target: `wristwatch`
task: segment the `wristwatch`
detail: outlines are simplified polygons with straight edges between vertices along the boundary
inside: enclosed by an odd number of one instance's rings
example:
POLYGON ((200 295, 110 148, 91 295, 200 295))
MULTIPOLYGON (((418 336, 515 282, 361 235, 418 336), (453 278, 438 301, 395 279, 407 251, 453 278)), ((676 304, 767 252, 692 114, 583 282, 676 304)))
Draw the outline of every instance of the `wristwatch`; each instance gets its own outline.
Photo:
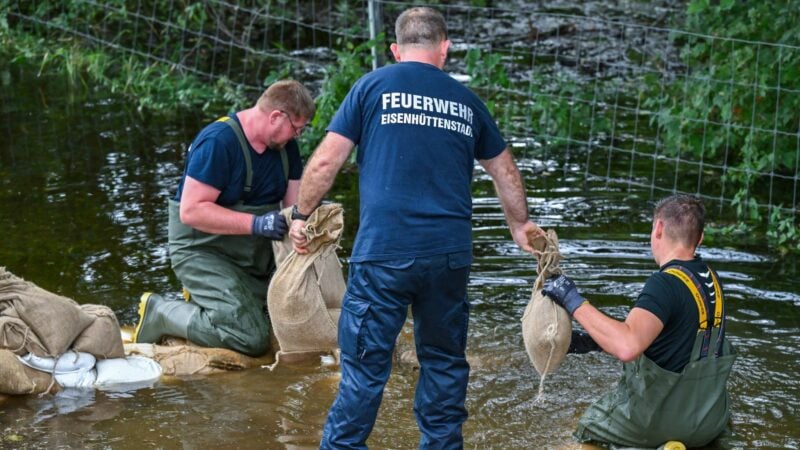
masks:
POLYGON ((301 220, 305 221, 309 218, 310 214, 308 215, 301 214, 298 209, 296 204, 292 206, 291 215, 291 219, 294 220, 301 220))

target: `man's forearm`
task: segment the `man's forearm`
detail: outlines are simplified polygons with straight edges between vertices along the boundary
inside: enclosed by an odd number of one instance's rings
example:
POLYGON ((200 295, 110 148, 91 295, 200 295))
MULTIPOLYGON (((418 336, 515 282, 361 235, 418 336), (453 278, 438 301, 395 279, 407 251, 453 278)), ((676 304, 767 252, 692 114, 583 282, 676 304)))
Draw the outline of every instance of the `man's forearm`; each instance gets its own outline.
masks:
POLYGON ((609 317, 587 302, 575 310, 573 316, 584 328, 592 338, 603 350, 624 362, 632 361, 648 348, 663 328, 663 325, 655 315, 648 311, 638 308, 633 308, 624 322, 609 317))
POLYGON ((330 190, 337 174, 349 155, 354 145, 349 139, 335 133, 328 133, 315 151, 302 176, 297 202, 297 209, 302 214, 308 215, 319 205, 326 193, 330 190))
POLYGON ((325 194, 329 191, 335 178, 336 172, 332 173, 328 171, 318 170, 309 165, 308 170, 304 174, 301 183, 297 201, 297 209, 301 214, 308 215, 312 213, 320 203, 325 194))
POLYGON ((513 229, 527 222, 529 218, 527 200, 526 194, 521 175, 515 163, 509 150, 506 149, 498 156, 490 160, 481 161, 482 165, 493 178, 495 188, 509 226, 513 229))
POLYGON ((180 219, 182 223, 203 232, 211 234, 232 235, 248 235, 252 233, 252 229, 253 215, 251 214, 232 210, 212 202, 203 202, 192 208, 182 208, 180 215, 180 219))

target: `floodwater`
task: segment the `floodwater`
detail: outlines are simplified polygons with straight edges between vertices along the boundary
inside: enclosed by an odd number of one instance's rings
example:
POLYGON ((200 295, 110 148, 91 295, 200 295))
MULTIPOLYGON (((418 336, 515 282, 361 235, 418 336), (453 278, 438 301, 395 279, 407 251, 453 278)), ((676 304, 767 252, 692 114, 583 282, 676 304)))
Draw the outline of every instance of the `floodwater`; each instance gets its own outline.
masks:
MULTIPOLYGON (((0 134, 0 265, 39 286, 82 302, 110 305, 123 325, 135 322, 138 296, 146 290, 176 295, 180 287, 169 269, 166 245, 166 198, 172 194, 180 175, 184 150, 196 132, 214 117, 184 117, 166 120, 142 115, 104 92, 75 92, 61 79, 36 76, 36 71, 0 65, 0 134)), ((318 445, 324 420, 338 385, 337 367, 308 364, 200 377, 166 379, 151 388, 121 393, 72 391, 53 396, 22 396, 0 401, 0 448, 313 448, 318 445)), ((481 171, 475 171, 474 262, 469 291, 473 306, 467 350, 472 368, 467 404, 471 416, 464 426, 466 448, 577 448, 569 436, 583 410, 619 377, 621 364, 605 354, 569 355, 559 370, 547 379, 542 399, 535 401, 539 380, 524 350, 519 323, 535 277, 535 259, 517 249, 509 237, 490 180, 481 171)), ((727 290, 730 338, 740 353, 729 385, 733 414, 730 434, 715 443, 715 448, 799 448, 800 440, 798 361, 800 354, 800 284, 796 257, 782 259, 763 248, 715 239, 703 246, 699 252, 713 264, 727 290)), ((519 160, 535 221, 559 232, 564 270, 575 279, 585 296, 611 316, 623 317, 648 275, 656 269, 649 252, 648 237, 652 198, 648 190, 583 176, 583 169, 564 164, 557 154, 529 153, 519 160)), ((412 412, 416 368, 400 362, 394 368, 369 446, 376 449, 415 448, 419 439, 412 412)), ((340 176, 329 198, 345 205, 348 223, 340 256, 346 264, 355 230, 357 191, 352 171, 340 176)))

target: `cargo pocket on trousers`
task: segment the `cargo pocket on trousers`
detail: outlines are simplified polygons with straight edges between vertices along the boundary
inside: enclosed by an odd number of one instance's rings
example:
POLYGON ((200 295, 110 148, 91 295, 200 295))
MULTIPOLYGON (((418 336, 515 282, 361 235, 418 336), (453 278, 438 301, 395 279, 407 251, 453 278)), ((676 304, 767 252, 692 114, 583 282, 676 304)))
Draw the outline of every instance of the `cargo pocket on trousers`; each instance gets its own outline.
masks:
POLYGON ((462 251, 448 254, 448 266, 452 274, 466 277, 465 282, 464 297, 460 312, 459 323, 454 330, 458 330, 458 334, 454 334, 455 341, 459 346, 461 352, 466 350, 469 320, 471 306, 467 297, 466 290, 466 282, 468 279, 470 268, 472 261, 472 251, 462 251))
POLYGON ((364 345, 364 335, 365 321, 370 304, 366 301, 351 294, 346 291, 343 301, 342 308, 342 312, 339 323, 338 338, 341 352, 349 356, 358 359, 362 356, 365 350, 364 345))

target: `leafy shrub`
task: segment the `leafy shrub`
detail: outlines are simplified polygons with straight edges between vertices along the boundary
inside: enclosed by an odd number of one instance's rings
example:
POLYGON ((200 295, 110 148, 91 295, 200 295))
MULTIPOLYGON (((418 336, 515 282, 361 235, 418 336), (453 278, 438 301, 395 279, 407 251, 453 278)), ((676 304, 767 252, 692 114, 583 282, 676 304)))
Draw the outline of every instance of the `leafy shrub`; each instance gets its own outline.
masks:
MULTIPOLYGON (((754 222, 764 220, 759 204, 775 204, 781 202, 772 197, 789 194, 773 183, 776 174, 791 180, 798 172, 798 129, 800 122, 800 1, 790 0, 763 2, 692 0, 688 5, 685 29, 690 33, 673 33, 674 41, 681 49, 681 58, 688 68, 686 74, 680 74, 661 96, 651 96, 645 103, 660 113, 654 118, 663 129, 663 137, 666 150, 676 155, 690 154, 697 160, 713 162, 728 167, 723 181, 734 188, 733 205, 739 218, 754 222)), ((769 217, 771 240, 784 246, 792 240, 797 244, 796 224, 794 215, 781 213, 784 209, 771 207, 769 217)), ((660 86, 652 85, 653 92, 660 92, 660 86)))

